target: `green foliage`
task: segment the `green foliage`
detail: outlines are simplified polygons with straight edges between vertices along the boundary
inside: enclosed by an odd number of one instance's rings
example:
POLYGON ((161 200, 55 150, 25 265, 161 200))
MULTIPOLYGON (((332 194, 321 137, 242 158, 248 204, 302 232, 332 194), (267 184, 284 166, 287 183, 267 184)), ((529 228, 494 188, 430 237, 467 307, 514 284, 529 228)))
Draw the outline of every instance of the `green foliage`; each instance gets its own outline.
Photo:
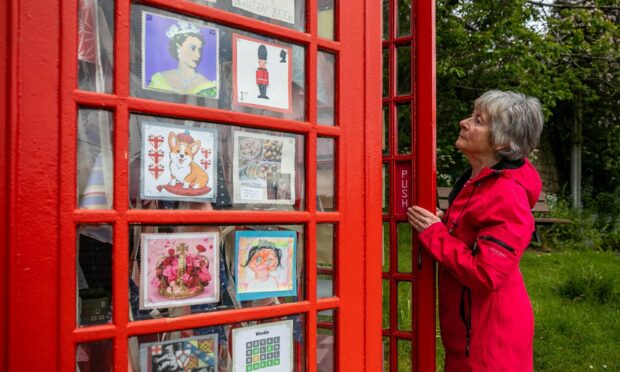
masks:
MULTIPOLYGON (((489 89, 515 90, 539 98, 543 104, 547 121, 542 139, 553 144, 553 150, 559 166, 561 183, 566 183, 569 177, 571 144, 575 141, 583 143, 583 184, 595 195, 620 188, 620 64, 620 0, 579 2, 582 7, 544 7, 537 2, 522 0, 502 1, 500 7, 496 0, 465 1, 437 0, 437 167, 440 185, 452 185, 465 163, 453 147, 458 131, 458 122, 471 113, 473 100, 489 89), (581 126, 582 133, 573 133, 573 125, 581 126), (604 6, 616 6, 611 8, 600 8, 604 6)), ((592 200, 584 197, 586 205, 592 200)))
POLYGON ((614 205, 619 203, 620 194, 613 195, 609 193, 601 193, 598 198, 592 198, 590 207, 582 210, 571 208, 568 201, 548 194, 547 202, 551 209, 550 217, 566 219, 571 220, 572 224, 554 224, 546 226, 538 226, 539 232, 545 245, 552 248, 566 250, 584 250, 588 249, 596 251, 613 251, 620 252, 620 215, 616 213, 614 205))
POLYGON ((597 269, 591 264, 586 267, 581 267, 577 269, 572 269, 567 280, 558 288, 558 293, 563 297, 575 302, 580 301, 589 301, 595 303, 603 304, 612 303, 618 299, 618 292, 615 288, 615 278, 610 274, 597 269))

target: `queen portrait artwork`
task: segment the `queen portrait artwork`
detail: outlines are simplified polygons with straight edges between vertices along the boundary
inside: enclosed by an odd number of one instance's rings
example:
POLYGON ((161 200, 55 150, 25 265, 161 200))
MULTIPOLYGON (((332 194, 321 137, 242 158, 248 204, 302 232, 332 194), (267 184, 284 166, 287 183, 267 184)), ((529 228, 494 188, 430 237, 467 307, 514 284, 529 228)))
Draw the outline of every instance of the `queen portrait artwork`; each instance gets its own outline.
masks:
POLYGON ((143 12, 143 70, 143 89, 161 91, 184 95, 190 95, 211 98, 218 98, 218 29, 149 12, 143 12))

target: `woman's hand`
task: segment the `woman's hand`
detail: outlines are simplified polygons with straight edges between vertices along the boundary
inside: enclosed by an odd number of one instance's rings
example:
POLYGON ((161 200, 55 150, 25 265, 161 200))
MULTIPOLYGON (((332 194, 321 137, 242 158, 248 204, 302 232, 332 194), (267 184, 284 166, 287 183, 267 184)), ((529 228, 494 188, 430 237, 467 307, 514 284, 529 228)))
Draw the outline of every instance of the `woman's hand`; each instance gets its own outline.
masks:
POLYGON ((429 211, 425 209, 418 206, 411 206, 407 211, 408 220, 415 230, 420 233, 433 224, 442 220, 437 216, 443 215, 443 211, 438 209, 436 215, 429 211))

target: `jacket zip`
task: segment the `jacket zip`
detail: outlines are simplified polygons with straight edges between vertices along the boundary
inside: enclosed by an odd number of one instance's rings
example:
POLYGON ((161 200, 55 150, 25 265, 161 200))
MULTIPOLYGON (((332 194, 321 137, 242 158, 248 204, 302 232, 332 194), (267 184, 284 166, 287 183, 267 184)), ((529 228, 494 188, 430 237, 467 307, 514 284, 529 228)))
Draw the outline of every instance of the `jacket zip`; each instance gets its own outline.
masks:
MULTIPOLYGON (((462 288, 460 300, 460 317, 466 328, 466 341, 465 356, 469 358, 470 352, 471 330, 472 304, 471 291, 470 287, 464 286, 462 288)), ((472 250, 472 256, 476 256, 479 252, 478 241, 479 239, 490 241, 495 243, 501 247, 513 253, 515 250, 510 246, 504 242, 489 235, 485 235, 479 237, 474 243, 472 250)))
POLYGON ((472 299, 471 290, 468 286, 463 286, 461 291, 459 311, 461 319, 465 326, 466 330, 466 341, 465 356, 468 357, 470 356, 471 326, 471 320, 472 316, 471 312, 472 308, 472 299))
MULTIPOLYGON (((471 321, 472 317, 472 292, 470 288, 464 285, 461 290, 459 311, 461 320, 466 328, 466 344, 464 353, 465 357, 469 357, 470 353, 471 335, 472 325, 471 321)), ((516 251, 511 246, 504 242, 489 235, 485 235, 477 238, 471 250, 472 252, 472 256, 476 256, 479 253, 478 240, 485 240, 493 242, 509 252, 513 253, 516 251)), ((474 186, 463 208, 460 212, 452 226, 449 230, 450 235, 452 235, 454 230, 458 227, 460 220, 468 206, 471 199, 477 188, 481 183, 481 179, 474 184, 474 186)), ((450 208, 444 217, 446 222, 449 220, 450 208)), ((502 171, 495 170, 492 174, 497 177, 502 171)))
MULTIPOLYGON (((506 243, 500 240, 489 235, 484 235, 486 236, 481 236, 477 239, 481 239, 493 242, 512 253, 516 250, 506 243)), ((475 248, 477 248, 477 244, 475 244, 475 248)))
MULTIPOLYGON (((449 232, 452 236, 453 231, 457 228, 458 228, 460 221, 470 202, 472 197, 476 191, 476 189, 480 184, 480 182, 476 182, 473 187, 471 192, 469 195, 464 207, 462 208, 453 225, 450 229, 449 227, 449 232)), ((449 214, 451 210, 449 209, 447 214, 445 218, 447 223, 448 220, 449 214)))
MULTIPOLYGON (((470 357, 471 328, 472 328, 471 322, 472 316, 471 312, 472 306, 472 301, 471 290, 468 286, 463 286, 461 291, 459 311, 461 320, 466 328, 466 340, 465 357, 470 357)), ((452 235, 454 230, 457 228, 463 215, 470 203, 472 197, 476 191, 477 187, 481 185, 479 181, 474 184, 472 190, 468 197, 464 206, 461 210, 455 221, 449 231, 450 235, 452 235)), ((475 241, 472 251, 474 257, 477 253, 477 245, 475 241)), ((446 223, 449 219, 449 213, 451 210, 449 209, 445 217, 446 223)))

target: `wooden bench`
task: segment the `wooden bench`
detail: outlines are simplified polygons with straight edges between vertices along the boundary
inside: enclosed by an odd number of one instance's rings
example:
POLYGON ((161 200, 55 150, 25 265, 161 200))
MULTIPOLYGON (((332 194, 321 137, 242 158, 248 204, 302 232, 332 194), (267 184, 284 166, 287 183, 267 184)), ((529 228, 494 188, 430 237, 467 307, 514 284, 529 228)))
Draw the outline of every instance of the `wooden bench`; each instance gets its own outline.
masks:
MULTIPOLYGON (((542 191, 537 202, 532 210, 535 214, 535 219, 536 229, 534 233, 533 240, 535 240, 537 246, 542 246, 542 240, 538 228, 539 225, 569 224, 573 222, 569 219, 546 217, 549 213, 550 209, 547 203, 546 196, 547 195, 542 191)), ((437 201, 439 208, 445 211, 448 207, 448 198, 452 188, 450 187, 437 187, 437 201)))

